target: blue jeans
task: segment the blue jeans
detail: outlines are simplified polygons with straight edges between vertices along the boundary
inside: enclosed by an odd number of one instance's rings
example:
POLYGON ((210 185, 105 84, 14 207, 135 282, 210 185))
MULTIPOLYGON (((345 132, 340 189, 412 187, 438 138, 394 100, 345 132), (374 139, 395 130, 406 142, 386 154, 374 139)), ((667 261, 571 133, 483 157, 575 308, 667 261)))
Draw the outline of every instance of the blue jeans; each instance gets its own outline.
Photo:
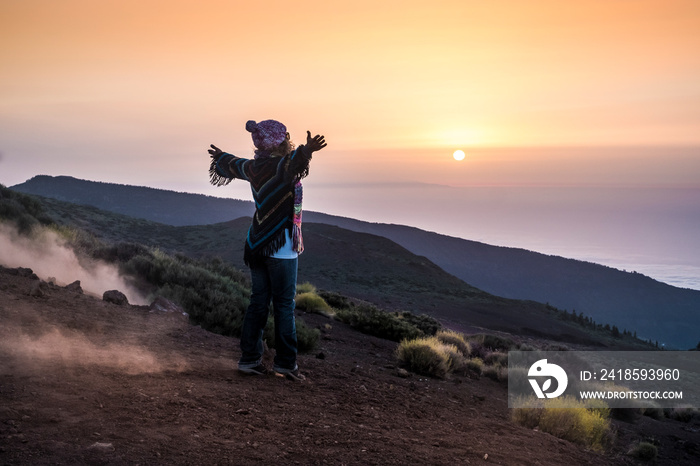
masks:
POLYGON ((269 304, 272 299, 274 315, 275 343, 276 354, 274 360, 274 369, 291 370, 296 369, 297 347, 297 339, 294 314, 298 259, 279 259, 267 257, 261 264, 257 264, 251 268, 252 291, 249 306, 245 314, 243 323, 240 343, 242 354, 238 364, 238 368, 250 368, 262 363, 263 349, 262 339, 269 312, 269 304))

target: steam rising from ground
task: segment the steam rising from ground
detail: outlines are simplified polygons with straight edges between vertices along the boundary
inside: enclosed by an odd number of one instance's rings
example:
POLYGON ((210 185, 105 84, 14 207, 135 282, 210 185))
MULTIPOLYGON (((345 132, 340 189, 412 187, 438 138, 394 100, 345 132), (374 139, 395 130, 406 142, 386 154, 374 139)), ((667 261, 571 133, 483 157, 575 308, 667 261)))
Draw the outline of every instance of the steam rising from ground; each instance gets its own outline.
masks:
POLYGON ((72 249, 67 246, 65 241, 54 232, 47 229, 38 229, 29 236, 19 235, 16 230, 5 224, 0 224, 0 264, 9 267, 22 267, 31 268, 40 278, 47 280, 53 276, 59 285, 64 285, 79 280, 83 289, 87 292, 101 297, 105 291, 117 289, 125 294, 131 304, 147 304, 146 299, 142 296, 120 276, 116 267, 102 262, 90 261, 80 261, 72 249))

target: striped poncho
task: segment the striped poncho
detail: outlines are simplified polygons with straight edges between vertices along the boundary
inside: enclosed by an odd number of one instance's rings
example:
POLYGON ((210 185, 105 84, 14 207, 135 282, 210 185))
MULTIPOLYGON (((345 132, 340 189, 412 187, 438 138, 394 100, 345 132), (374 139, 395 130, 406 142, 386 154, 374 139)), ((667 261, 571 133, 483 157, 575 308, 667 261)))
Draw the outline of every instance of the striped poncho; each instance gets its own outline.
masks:
POLYGON ((300 254, 303 250, 303 241, 301 231, 301 205, 303 189, 300 180, 307 175, 311 156, 307 155, 303 145, 284 157, 264 157, 253 159, 240 158, 228 153, 221 153, 218 157, 213 157, 209 171, 211 183, 218 186, 226 185, 233 179, 243 179, 250 183, 256 209, 247 237, 245 247, 244 260, 247 265, 254 265, 262 259, 275 253, 286 241, 285 230, 290 230, 293 243, 293 250, 300 254))

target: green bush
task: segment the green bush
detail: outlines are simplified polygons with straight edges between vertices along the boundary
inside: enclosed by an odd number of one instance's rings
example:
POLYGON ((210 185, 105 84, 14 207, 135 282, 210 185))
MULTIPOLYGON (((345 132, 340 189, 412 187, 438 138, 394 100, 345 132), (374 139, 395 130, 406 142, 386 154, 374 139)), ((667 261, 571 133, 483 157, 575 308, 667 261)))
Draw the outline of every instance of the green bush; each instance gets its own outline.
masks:
POLYGON ((647 442, 641 442, 631 447, 627 454, 635 458, 646 461, 651 461, 656 459, 658 454, 658 450, 656 446, 651 443, 647 442))
POLYGON ((348 298, 336 292, 322 291, 317 292, 324 300, 330 306, 336 309, 347 309, 352 307, 353 305, 348 298))
POLYGON ((50 225, 54 223, 45 213, 41 204, 35 197, 21 193, 13 191, 0 184, 0 220, 6 220, 15 225, 20 233, 25 234, 29 233, 38 225, 50 225))
POLYGON ((452 359, 455 355, 461 355, 454 345, 447 345, 443 343, 435 337, 425 337, 401 341, 396 351, 397 358, 401 364, 409 370, 418 374, 439 378, 445 378, 454 366, 456 361, 452 359))
POLYGON ((435 319, 425 314, 417 315, 409 311, 405 311, 401 312, 396 312, 397 317, 419 329, 424 335, 435 335, 441 327, 441 324, 435 319))
POLYGON ((367 304, 363 304, 354 307, 353 309, 343 309, 336 312, 336 318, 363 333, 398 342, 404 339, 411 339, 419 337, 424 333, 412 324, 396 314, 382 311, 375 307, 367 304))
POLYGON ((538 427, 541 431, 549 433, 559 438, 584 445, 598 451, 606 449, 612 442, 612 432, 609 419, 609 408, 599 401, 595 403, 585 403, 569 397, 563 397, 547 400, 536 400, 528 402, 524 408, 516 408, 512 410, 512 418, 515 422, 528 428, 538 427))
POLYGON ((510 338, 489 334, 477 334, 467 337, 468 341, 477 343, 489 350, 494 351, 504 351, 506 352, 514 348, 518 345, 510 338))
POLYGON ((159 250, 151 251, 138 250, 121 268, 124 272, 145 282, 151 286, 153 295, 160 295, 181 305, 193 322, 212 332, 228 335, 239 336, 244 313, 249 303, 249 291, 241 281, 241 273, 233 268, 228 268, 216 261, 196 261, 183 256, 170 256, 159 250))
MULTIPOLYGON (((295 321, 297 337, 297 347, 299 352, 303 353, 313 351, 318 345, 320 337, 320 330, 308 327, 306 324, 301 318, 296 318, 295 321)), ((263 334, 263 339, 266 341, 269 348, 275 348, 274 318, 269 315, 263 334)))

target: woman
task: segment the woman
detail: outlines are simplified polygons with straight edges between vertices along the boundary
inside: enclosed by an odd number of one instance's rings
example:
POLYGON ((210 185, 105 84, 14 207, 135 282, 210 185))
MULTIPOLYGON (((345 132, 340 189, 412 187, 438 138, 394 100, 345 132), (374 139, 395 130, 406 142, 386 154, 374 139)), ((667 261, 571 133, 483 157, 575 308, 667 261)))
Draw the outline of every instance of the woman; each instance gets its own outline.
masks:
POLYGON ((304 380, 304 375, 300 374, 297 363, 297 341, 294 314, 298 258, 303 249, 301 225, 302 178, 308 175, 309 165, 313 153, 326 147, 325 137, 319 134, 312 138, 307 130, 307 143, 295 149, 283 124, 274 120, 267 120, 257 123, 251 120, 246 123, 246 130, 250 132, 256 149, 254 159, 245 159, 223 152, 213 144, 208 152, 212 158, 209 172, 211 183, 218 186, 226 185, 233 179, 243 179, 250 183, 256 207, 255 214, 246 239, 244 260, 251 270, 252 289, 249 307, 245 313, 241 336, 241 356, 237 368, 241 373, 261 375, 269 372, 262 362, 263 350, 262 334, 267 320, 270 299, 273 303, 276 352, 273 369, 275 373, 297 381, 304 380))

